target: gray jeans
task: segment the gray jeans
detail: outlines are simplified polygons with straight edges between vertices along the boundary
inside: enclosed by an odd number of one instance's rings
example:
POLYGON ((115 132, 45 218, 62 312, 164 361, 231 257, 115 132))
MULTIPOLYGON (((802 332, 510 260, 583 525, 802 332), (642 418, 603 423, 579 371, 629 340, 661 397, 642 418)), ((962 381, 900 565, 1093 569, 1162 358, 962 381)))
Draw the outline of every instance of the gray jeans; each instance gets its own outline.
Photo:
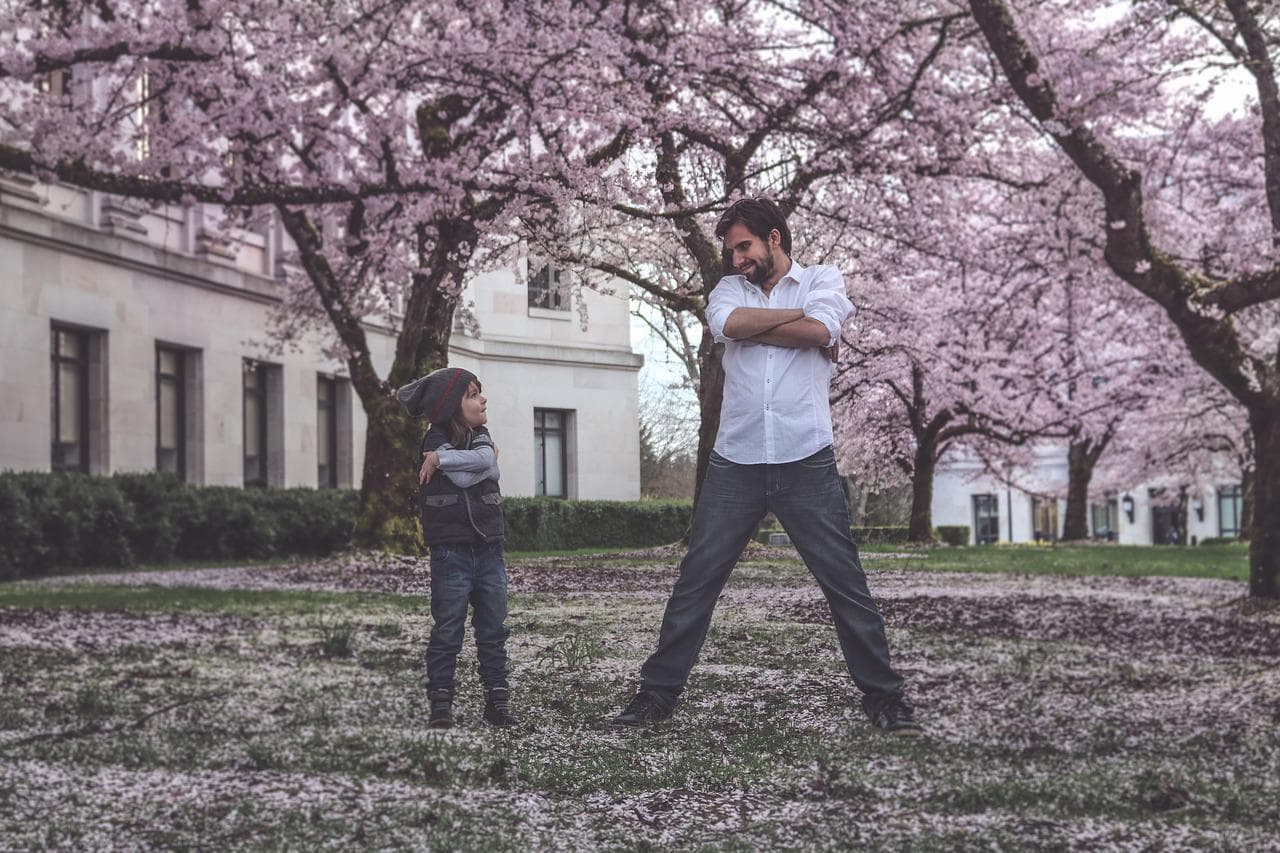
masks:
POLYGON ((852 679, 873 705, 903 692, 903 680, 891 667, 883 620, 870 593, 851 533, 849 515, 830 446, 808 458, 784 464, 741 465, 712 453, 694 519, 690 546, 680 566, 680 574, 666 607, 657 649, 641 668, 642 686, 673 704, 683 688, 703 646, 715 604, 739 556, 767 511, 775 513, 824 593, 831 610, 845 662, 852 679))

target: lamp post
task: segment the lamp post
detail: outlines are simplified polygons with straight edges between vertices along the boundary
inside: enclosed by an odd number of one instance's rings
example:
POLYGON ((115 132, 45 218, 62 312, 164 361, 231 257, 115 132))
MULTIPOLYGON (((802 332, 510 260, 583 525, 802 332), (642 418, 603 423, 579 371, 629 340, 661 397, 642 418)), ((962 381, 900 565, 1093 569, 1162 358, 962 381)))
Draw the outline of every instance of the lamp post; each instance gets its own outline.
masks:
POLYGON ((1122 508, 1127 518, 1128 523, 1132 524, 1134 520, 1135 503, 1132 495, 1125 494, 1121 501, 1122 508))

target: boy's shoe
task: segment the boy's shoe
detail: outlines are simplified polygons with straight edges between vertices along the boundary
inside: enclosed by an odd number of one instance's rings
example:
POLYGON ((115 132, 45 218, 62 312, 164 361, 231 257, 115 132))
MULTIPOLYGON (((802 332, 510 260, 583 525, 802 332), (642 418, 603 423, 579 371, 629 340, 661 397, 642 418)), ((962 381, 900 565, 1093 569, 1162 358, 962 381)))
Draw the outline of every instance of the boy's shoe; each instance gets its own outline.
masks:
POLYGON ((641 690, 632 699, 625 709, 610 720, 610 725, 629 727, 655 724, 671 717, 674 710, 674 703, 665 702, 656 694, 651 691, 641 690))
POLYGON ((504 727, 518 725, 518 720, 509 712, 509 690, 505 688, 494 688, 486 691, 483 718, 490 725, 504 727))
POLYGON ((863 707, 872 725, 888 734, 903 737, 918 737, 924 734, 923 728, 914 718, 913 708, 900 695, 882 699, 873 704, 863 698, 863 707))
POLYGON ((427 691, 430 706, 428 726, 432 728, 449 728, 454 724, 453 707, 453 690, 445 688, 427 691))

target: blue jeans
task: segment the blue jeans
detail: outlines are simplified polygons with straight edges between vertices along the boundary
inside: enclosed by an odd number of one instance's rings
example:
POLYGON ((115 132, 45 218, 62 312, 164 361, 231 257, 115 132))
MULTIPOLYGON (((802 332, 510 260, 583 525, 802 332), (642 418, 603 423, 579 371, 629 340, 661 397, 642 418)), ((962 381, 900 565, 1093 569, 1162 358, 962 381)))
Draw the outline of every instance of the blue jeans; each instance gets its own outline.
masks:
POLYGON ((480 680, 486 690, 507 687, 507 656, 505 645, 509 632, 505 625, 507 605, 507 574, 504 559, 503 542, 499 542, 435 545, 430 548, 431 578, 431 611, 434 624, 430 634, 426 658, 428 690, 453 688, 457 657, 462 645, 468 608, 472 608, 472 623, 477 649, 480 680))
POLYGON ((767 511, 775 513, 828 600, 848 672, 871 705, 902 694, 904 681, 891 667, 883 620, 870 593, 850 530, 850 521, 832 449, 828 447, 809 457, 785 464, 736 464, 712 452, 695 514, 689 549, 681 564, 680 573, 666 607, 657 649, 641 668, 642 687, 674 705, 703 646, 715 604, 735 564, 767 511))

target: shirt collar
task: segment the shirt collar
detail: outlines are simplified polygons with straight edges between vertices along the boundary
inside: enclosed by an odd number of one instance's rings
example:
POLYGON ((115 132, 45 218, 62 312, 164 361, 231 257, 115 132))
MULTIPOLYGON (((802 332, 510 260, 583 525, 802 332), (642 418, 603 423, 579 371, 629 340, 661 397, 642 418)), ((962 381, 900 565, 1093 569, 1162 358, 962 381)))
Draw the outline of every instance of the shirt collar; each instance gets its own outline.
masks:
POLYGON ((792 258, 789 271, 779 280, 778 285, 789 278, 799 284, 801 275, 805 272, 806 268, 802 266, 792 258))
MULTIPOLYGON (((796 284, 800 284, 800 276, 804 273, 807 268, 802 266, 792 258, 789 271, 780 278, 778 282, 774 285, 775 288, 790 280, 796 284)), ((754 285, 757 289, 762 291, 764 289, 759 285, 754 285)), ((751 280, 743 278, 750 283, 751 280)))

